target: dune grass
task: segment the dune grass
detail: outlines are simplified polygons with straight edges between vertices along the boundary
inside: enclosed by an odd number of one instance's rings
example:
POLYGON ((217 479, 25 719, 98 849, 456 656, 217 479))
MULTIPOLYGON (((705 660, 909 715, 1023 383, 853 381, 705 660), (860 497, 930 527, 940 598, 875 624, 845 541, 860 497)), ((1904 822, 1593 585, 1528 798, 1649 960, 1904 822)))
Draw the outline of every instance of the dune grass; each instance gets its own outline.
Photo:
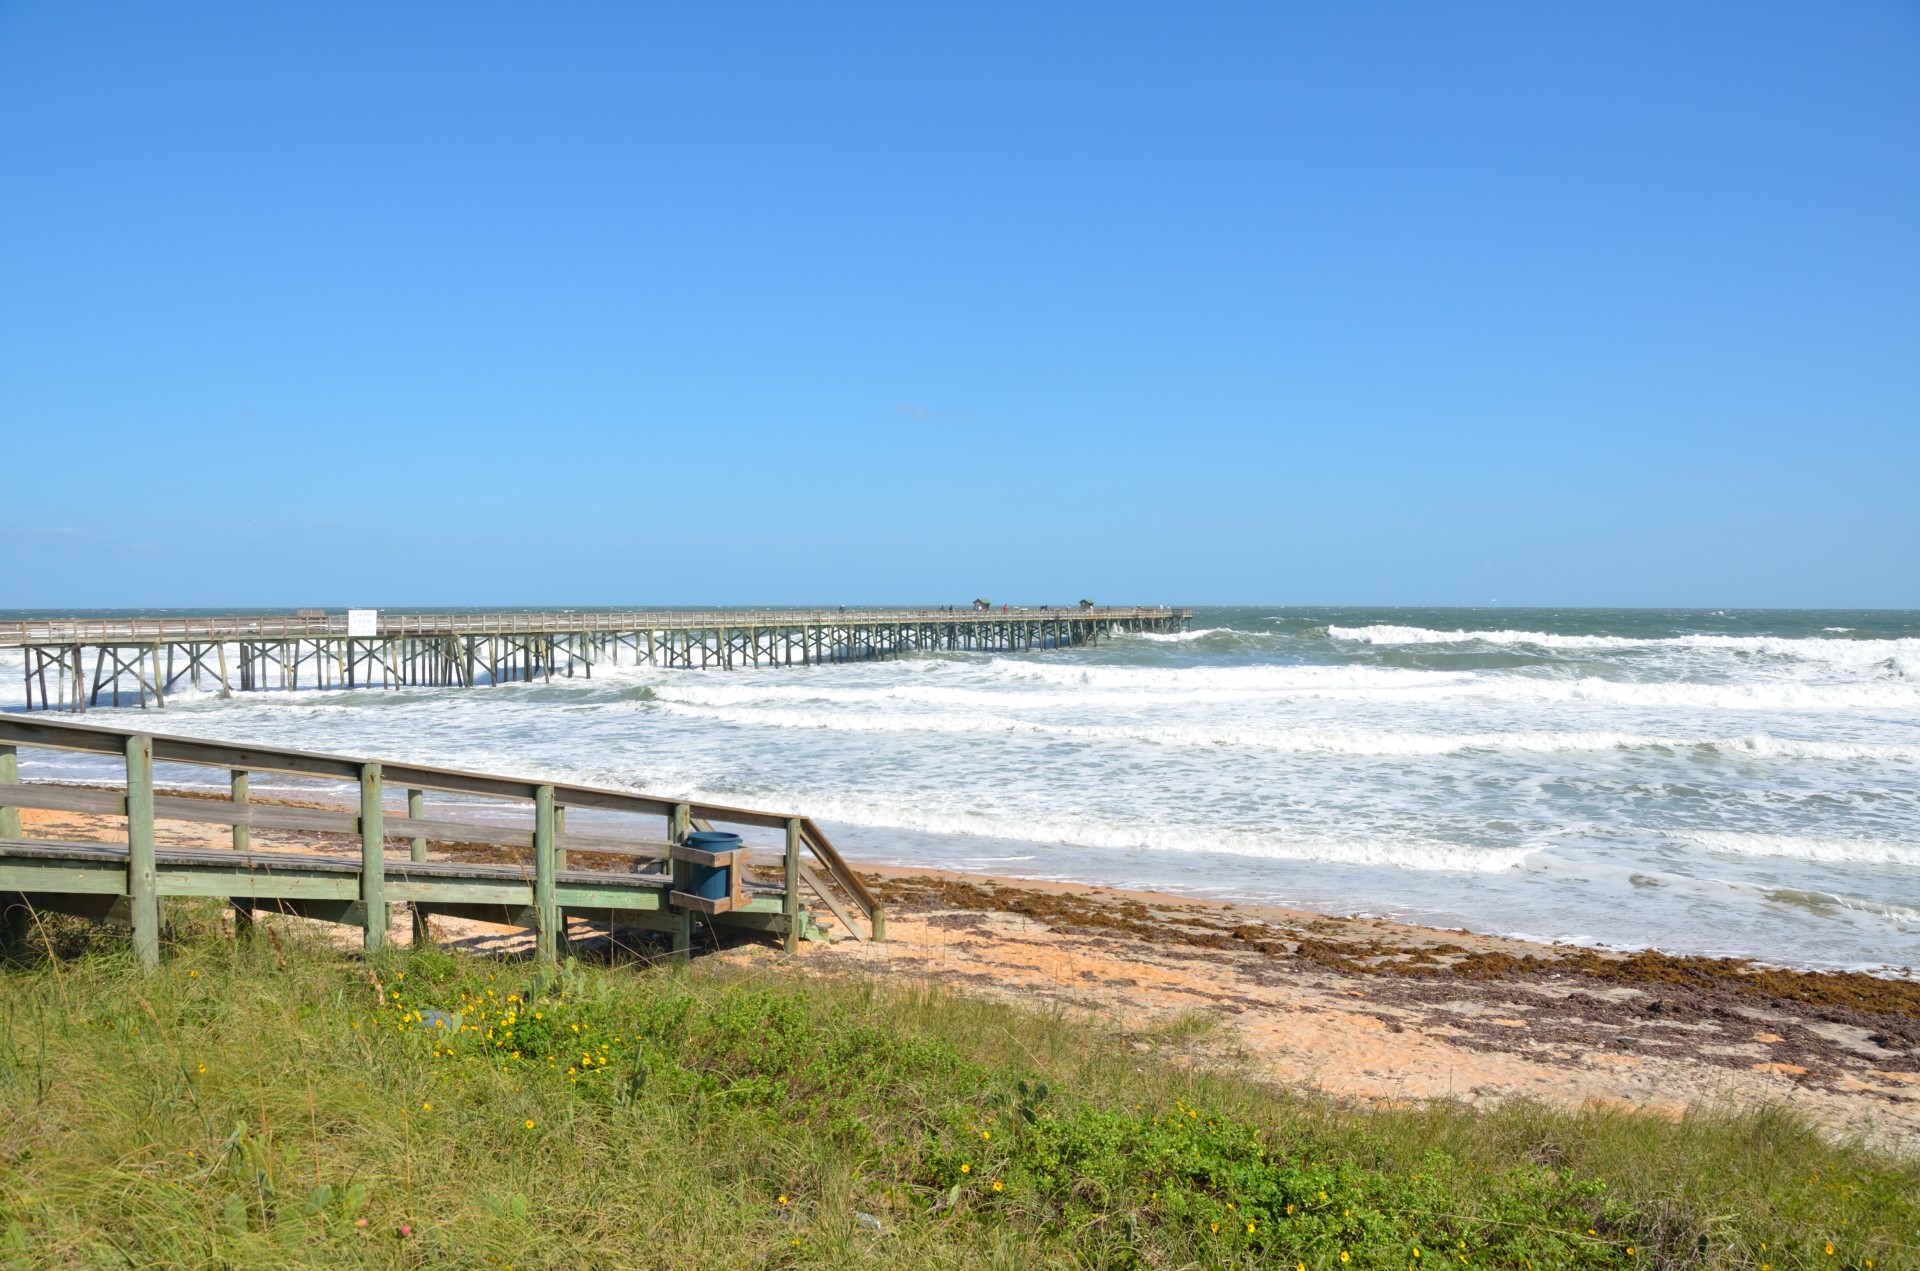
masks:
POLYGON ((114 940, 0 971, 0 1266, 933 1267, 1643 1268, 1896 1268, 1920 1265, 1920 1167, 1822 1137, 1781 1108, 1703 1113, 1679 1122, 1596 1109, 1574 1113, 1531 1104, 1356 1110, 1176 1058, 1198 1023, 1137 1037, 1081 1014, 1013 1009, 916 983, 798 975, 773 953, 742 966, 538 968, 429 950, 369 962, 323 944, 294 922, 238 945, 215 908, 176 907, 164 967, 143 977, 114 940))

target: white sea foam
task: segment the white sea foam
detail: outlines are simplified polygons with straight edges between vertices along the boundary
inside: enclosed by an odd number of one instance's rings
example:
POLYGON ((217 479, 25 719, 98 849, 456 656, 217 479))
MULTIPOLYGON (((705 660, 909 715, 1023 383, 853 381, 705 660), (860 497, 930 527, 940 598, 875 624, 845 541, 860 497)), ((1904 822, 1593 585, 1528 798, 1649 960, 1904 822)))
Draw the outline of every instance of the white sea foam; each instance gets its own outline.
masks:
MULTIPOLYGON (((1331 639, 1374 645, 1443 645, 1473 643, 1573 650, 1618 650, 1641 649, 1692 650, 1766 655, 1854 667, 1884 665, 1905 669, 1920 665, 1920 639, 1832 639, 1816 637, 1736 636, 1706 633, 1653 637, 1550 633, 1502 629, 1444 631, 1418 627, 1379 624, 1361 627, 1328 626, 1331 639)), ((1844 628, 1826 628, 1829 633, 1848 630, 1844 628)))
MULTIPOLYGON (((1195 856, 1228 855, 1275 861, 1294 861, 1443 873, 1498 874, 1520 868, 1541 849, 1537 846, 1506 848, 1428 841, 1384 841, 1364 838, 1314 837, 1213 827, 1200 834, 1188 828, 1110 822, 1094 816, 1021 816, 969 808, 943 808, 920 802, 879 801, 820 795, 810 798, 809 807, 816 819, 950 836, 1055 844, 1112 851, 1139 851, 1195 856)), ((695 791, 690 798, 726 802, 732 791, 695 791)))
POLYGON ((1696 844, 1712 852, 1747 857, 1769 857, 1832 864, 1862 864, 1920 866, 1920 843, 1903 843, 1869 839, 1830 838, 1744 832, 1701 830, 1669 833, 1668 838, 1696 844))
POLYGON ((1203 692, 1250 697, 1283 697, 1397 701, 1473 698, 1526 703, 1586 702, 1653 708, 1752 710, 1848 710, 1920 707, 1920 683, 1877 681, 1830 683, 1759 679, 1737 682, 1708 682, 1666 679, 1606 679, 1594 676, 1571 679, 1505 672, 1447 671, 1342 665, 1254 665, 1163 668, 1084 666, 1006 660, 989 667, 1003 679, 1100 689, 1187 696, 1203 692))
POLYGON ((1751 757, 1920 763, 1920 747, 1793 740, 1758 734, 1725 738, 1677 738, 1602 731, 1517 731, 1437 734, 1189 725, 1132 725, 1063 723, 1002 714, 874 712, 857 714, 829 709, 804 710, 781 707, 750 708, 707 705, 664 699, 657 706, 671 713, 741 726, 883 734, 1024 735, 1160 745, 1271 751, 1280 753, 1399 757, 1436 756, 1482 751, 1542 754, 1654 749, 1710 749, 1751 757))
POLYGON ((1237 636, 1245 634, 1229 628, 1215 628, 1194 629, 1180 632, 1146 632, 1130 633, 1118 638, 1153 643, 1186 643, 1218 636, 1237 636))

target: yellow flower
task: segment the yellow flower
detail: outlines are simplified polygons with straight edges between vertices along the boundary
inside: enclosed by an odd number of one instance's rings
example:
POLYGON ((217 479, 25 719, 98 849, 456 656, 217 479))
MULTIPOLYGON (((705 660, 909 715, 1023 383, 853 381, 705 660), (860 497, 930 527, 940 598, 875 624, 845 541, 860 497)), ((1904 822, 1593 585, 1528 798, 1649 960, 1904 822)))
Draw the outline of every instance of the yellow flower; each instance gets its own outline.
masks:
POLYGON ((191 970, 189 973, 189 978, 198 978, 199 974, 198 970, 191 970))
POLYGON ((999 1192, 1003 1190, 1003 1183, 999 1180, 995 1180, 992 1185, 994 1191, 999 1192))
POLYGON ((422 1107, 423 1111, 432 1111, 432 1106, 430 1102, 423 1102, 422 1107))
POLYGON ((1256 1224, 1250 1221, 1247 1225, 1247 1231, 1252 1234, 1255 1230, 1256 1224))
POLYGON ((1343 1249, 1340 1256, 1340 1260, 1343 1264, 1349 1261, 1349 1253, 1343 1249))
POLYGON ((971 1170, 970 1164, 963 1163, 960 1168, 961 1172, 964 1174, 970 1174, 971 1170))
POLYGON ((990 1131, 983 1130, 981 1133, 982 1140, 986 1140, 990 1139, 990 1131))
POLYGON ((206 1067, 204 1063, 198 1064, 198 1072, 203 1075, 206 1071, 206 1067))
POLYGON ((1825 1245, 1825 1254, 1830 1257, 1835 1254, 1835 1248, 1829 1241, 1825 1245))
POLYGON ((530 1130, 535 1127, 535 1122, 531 1119, 526 1119, 524 1122, 524 1128, 530 1130))
POLYGON ((1219 1225, 1216 1221, 1215 1223, 1211 1224, 1211 1228, 1214 1233, 1217 1233, 1219 1229, 1219 1225))
POLYGON ((777 1203, 781 1205, 785 1205, 789 1203, 787 1198, 784 1194, 777 1196, 777 1203))

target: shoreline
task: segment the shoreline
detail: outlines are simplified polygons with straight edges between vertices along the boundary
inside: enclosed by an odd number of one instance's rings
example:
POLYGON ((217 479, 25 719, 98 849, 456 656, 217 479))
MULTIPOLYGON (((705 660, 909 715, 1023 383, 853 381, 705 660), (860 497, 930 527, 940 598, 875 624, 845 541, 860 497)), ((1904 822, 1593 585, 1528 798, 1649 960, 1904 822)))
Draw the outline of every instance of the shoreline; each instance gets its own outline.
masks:
POLYGON ((1517 956, 1549 950, 1559 956, 1575 955, 1583 950, 1610 961, 1648 954, 1695 964, 1739 965, 1797 975, 1832 977, 1857 977, 1920 985, 1920 966, 1887 962, 1835 965, 1773 961, 1758 954, 1675 952, 1654 944, 1630 944, 1453 927, 1357 911, 1341 913, 1228 894, 1214 895, 1059 878, 938 865, 858 865, 863 874, 879 877, 942 877, 1045 892, 1095 891, 1170 906, 1192 906, 1232 911, 1256 917, 1267 913, 1286 920, 1371 924, 1397 933, 1435 933, 1510 946, 1517 956))

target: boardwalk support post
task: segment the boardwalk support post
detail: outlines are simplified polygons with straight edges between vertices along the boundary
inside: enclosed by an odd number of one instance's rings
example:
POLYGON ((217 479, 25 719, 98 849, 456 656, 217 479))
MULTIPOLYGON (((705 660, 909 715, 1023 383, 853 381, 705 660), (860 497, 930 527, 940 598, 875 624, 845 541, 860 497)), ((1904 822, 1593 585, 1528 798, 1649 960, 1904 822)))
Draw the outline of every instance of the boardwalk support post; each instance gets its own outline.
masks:
POLYGON ((363 946, 368 953, 377 953, 385 948, 389 918, 385 886, 383 787, 381 765, 377 763, 362 764, 360 777, 361 799, 360 823, 362 858, 361 879, 365 918, 363 946))
MULTIPOLYGON (((230 773, 230 795, 237 815, 250 808, 249 772, 244 769, 232 769, 230 773)), ((253 922, 252 905, 238 897, 231 900, 234 913, 235 937, 244 940, 251 937, 253 922)), ((233 850, 240 852, 251 851, 251 826, 236 819, 231 829, 231 845, 233 850)))
MULTIPOLYGON (((0 746, 0 786, 16 784, 19 778, 17 748, 12 745, 0 746)), ((0 805, 0 838, 18 838, 22 836, 22 820, 19 808, 0 805)))
MULTIPOLYGON (((0 943, 4 943, 3 953, 10 958, 18 958, 25 954, 28 944, 31 915, 22 898, 12 904, 6 895, 0 894, 0 906, 4 906, 4 914, 0 914, 0 943)), ((18 761, 16 748, 11 745, 0 746, 0 798, 4 798, 4 787, 18 783, 18 761)), ((22 818, 18 808, 0 804, 0 838, 18 838, 22 836, 22 818)))
MULTIPOLYGON (((429 917, 415 904, 410 905, 413 931, 413 946, 417 948, 432 942, 429 917)), ((408 819, 417 821, 424 818, 424 791, 410 788, 407 792, 408 819)), ((427 839, 415 836, 410 842, 410 861, 423 862, 428 859, 427 839)))
MULTIPOLYGON (((684 909, 674 909, 672 935, 673 962, 676 968, 685 966, 690 958, 692 938, 692 912, 684 909)), ((683 843, 688 835, 691 821, 691 806, 686 803, 678 803, 669 817, 668 838, 673 845, 683 843)), ((691 887, 691 864, 674 859, 670 864, 673 890, 686 891, 691 887)))
POLYGON ((797 951, 800 932, 799 908, 800 860, 802 847, 800 818, 789 818, 786 823, 786 841, 784 857, 784 892, 782 907, 785 928, 784 945, 787 952, 792 953, 797 951))
POLYGON ((554 787, 549 784, 536 787, 534 830, 535 875, 534 891, 536 930, 536 959, 544 964, 558 961, 561 918, 556 900, 555 823, 554 787))
POLYGON ((135 959, 142 970, 151 971, 158 966, 160 917, 155 856, 155 821, 153 779, 152 738, 136 733, 125 740, 127 786, 126 807, 129 855, 127 884, 135 959))

